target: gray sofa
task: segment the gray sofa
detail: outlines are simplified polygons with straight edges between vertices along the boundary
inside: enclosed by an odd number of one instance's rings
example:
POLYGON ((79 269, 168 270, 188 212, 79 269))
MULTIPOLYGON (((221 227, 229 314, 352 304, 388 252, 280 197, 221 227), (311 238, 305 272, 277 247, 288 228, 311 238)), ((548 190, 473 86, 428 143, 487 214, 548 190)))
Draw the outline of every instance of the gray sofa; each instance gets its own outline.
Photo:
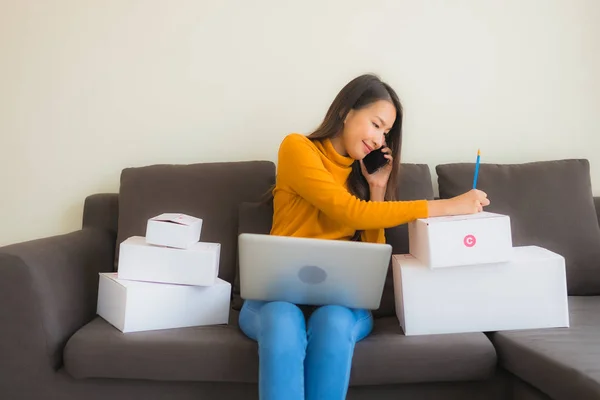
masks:
MULTIPOLYGON (((118 194, 94 194, 85 199, 82 229, 73 233, 0 247, 0 399, 214 399, 257 399, 257 344, 244 336, 236 325, 241 303, 237 273, 237 235, 242 232, 269 232, 272 206, 261 199, 275 179, 275 164, 264 161, 184 165, 159 165, 123 170, 118 194), (189 213, 204 218, 202 240, 222 243, 220 277, 235 284, 229 325, 122 334, 95 314, 99 272, 111 271, 118 267, 118 244, 131 235, 144 235, 146 218, 168 211, 189 213)), ((356 346, 348 399, 569 399, 600 399, 600 198, 592 198, 588 163, 584 160, 563 160, 515 165, 481 165, 479 185, 491 195, 490 211, 510 213, 515 245, 538 244, 566 255, 568 272, 571 328, 514 332, 491 332, 411 337, 403 336, 394 312, 393 286, 390 272, 372 334, 356 346)), ((434 198, 429 168, 425 165, 405 164, 400 175, 400 199, 434 198)), ((468 189, 473 170, 473 164, 437 165, 439 197, 448 197, 468 189)), ((387 230, 387 238, 397 254, 408 250, 406 225, 387 230)))

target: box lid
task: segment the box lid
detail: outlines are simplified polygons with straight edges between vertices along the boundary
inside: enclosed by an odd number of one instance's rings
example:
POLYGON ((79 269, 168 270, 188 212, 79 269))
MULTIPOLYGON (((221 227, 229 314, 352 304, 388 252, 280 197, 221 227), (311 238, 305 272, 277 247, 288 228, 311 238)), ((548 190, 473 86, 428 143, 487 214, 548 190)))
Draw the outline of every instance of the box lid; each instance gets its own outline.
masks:
POLYGON ((191 248, 190 246, 190 250, 201 251, 211 251, 216 250, 220 248, 220 243, 204 242, 196 242, 191 248))
MULTIPOLYGON (((168 286, 175 287, 177 286, 182 287, 194 287, 201 288, 209 286, 199 286, 184 284, 166 283, 147 281, 139 281, 122 279, 118 279, 118 273, 99 273, 100 276, 103 276, 126 288, 142 287, 146 287, 146 288, 150 285, 154 285, 162 287, 168 286)), ((229 282, 218 277, 217 278, 212 286, 232 286, 229 282)))
POLYGON ((487 212, 484 211, 476 214, 458 215, 452 216, 448 216, 434 217, 418 219, 420 221, 424 222, 428 224, 432 224, 452 222, 467 220, 474 220, 496 218, 502 218, 508 216, 500 214, 487 212))
POLYGON ((173 223, 182 225, 189 226, 201 221, 201 219, 191 216, 185 214, 177 213, 164 213, 155 217, 151 218, 152 221, 165 222, 173 223))
MULTIPOLYGON (((142 281, 123 279, 118 279, 118 273, 100 273, 100 275, 105 277, 111 280, 117 284, 126 288, 144 287, 148 287, 148 285, 164 285, 163 283, 148 281, 142 281)), ((188 286, 190 285, 169 284, 167 285, 174 286, 188 286)))
POLYGON ((128 238, 123 242, 121 243, 121 247, 125 247, 129 245, 134 246, 138 246, 150 248, 155 249, 159 248, 174 251, 211 251, 220 250, 221 244, 213 242, 196 242, 191 245, 186 249, 182 249, 166 246, 149 244, 144 236, 133 236, 128 238))
POLYGON ((143 286, 149 284, 157 284, 159 283, 130 280, 120 279, 118 277, 118 273, 101 273, 99 274, 126 288, 130 288, 143 286))
POLYGON ((127 281, 121 280, 118 279, 118 273, 114 272, 115 273, 99 273, 99 275, 111 280, 118 284, 122 286, 127 287, 127 281))

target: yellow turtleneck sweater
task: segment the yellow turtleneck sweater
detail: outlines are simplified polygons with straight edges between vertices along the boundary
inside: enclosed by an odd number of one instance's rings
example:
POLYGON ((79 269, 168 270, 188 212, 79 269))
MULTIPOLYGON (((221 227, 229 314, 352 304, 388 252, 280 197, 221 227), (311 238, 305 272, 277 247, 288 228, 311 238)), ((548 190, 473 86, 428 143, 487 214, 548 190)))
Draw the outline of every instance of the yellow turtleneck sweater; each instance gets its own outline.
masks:
POLYGON ((276 183, 274 190, 274 213, 271 235, 343 240, 350 240, 357 230, 363 230, 362 240, 366 242, 385 243, 384 229, 400 225, 419 218, 424 218, 428 216, 427 200, 384 202, 368 201, 360 200, 348 191, 346 183, 354 159, 340 155, 334 148, 330 140, 312 141, 302 134, 290 134, 282 142, 279 150, 276 183))

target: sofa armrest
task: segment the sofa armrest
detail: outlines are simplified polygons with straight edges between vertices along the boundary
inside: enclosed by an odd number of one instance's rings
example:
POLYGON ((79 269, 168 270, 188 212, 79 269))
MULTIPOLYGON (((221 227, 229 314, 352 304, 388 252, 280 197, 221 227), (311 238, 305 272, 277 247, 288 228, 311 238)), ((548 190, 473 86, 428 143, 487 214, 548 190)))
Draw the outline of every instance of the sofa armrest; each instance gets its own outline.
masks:
POLYGON ((118 227, 118 194, 114 193, 98 193, 86 197, 84 204, 82 224, 83 228, 93 228, 106 229, 116 234, 118 227))
POLYGON ((598 197, 594 197, 594 201, 597 215, 599 224, 600 226, 600 196, 596 196, 598 197))
POLYGON ((112 270, 115 245, 115 234, 107 230, 87 228, 73 233, 0 247, 0 350, 3 360, 0 364, 0 388, 5 384, 14 385, 33 375, 58 369, 62 364, 62 351, 70 336, 95 316, 96 308, 99 273, 112 270))

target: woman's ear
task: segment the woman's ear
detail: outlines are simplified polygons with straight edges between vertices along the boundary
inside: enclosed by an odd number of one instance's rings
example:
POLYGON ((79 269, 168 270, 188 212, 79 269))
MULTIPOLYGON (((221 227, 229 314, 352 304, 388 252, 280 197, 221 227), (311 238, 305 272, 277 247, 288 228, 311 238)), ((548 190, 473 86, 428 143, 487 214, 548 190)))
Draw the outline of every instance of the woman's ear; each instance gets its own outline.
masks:
POLYGON ((346 124, 346 123, 349 117, 350 119, 354 112, 354 111, 352 108, 346 115, 343 121, 344 124, 346 124))

